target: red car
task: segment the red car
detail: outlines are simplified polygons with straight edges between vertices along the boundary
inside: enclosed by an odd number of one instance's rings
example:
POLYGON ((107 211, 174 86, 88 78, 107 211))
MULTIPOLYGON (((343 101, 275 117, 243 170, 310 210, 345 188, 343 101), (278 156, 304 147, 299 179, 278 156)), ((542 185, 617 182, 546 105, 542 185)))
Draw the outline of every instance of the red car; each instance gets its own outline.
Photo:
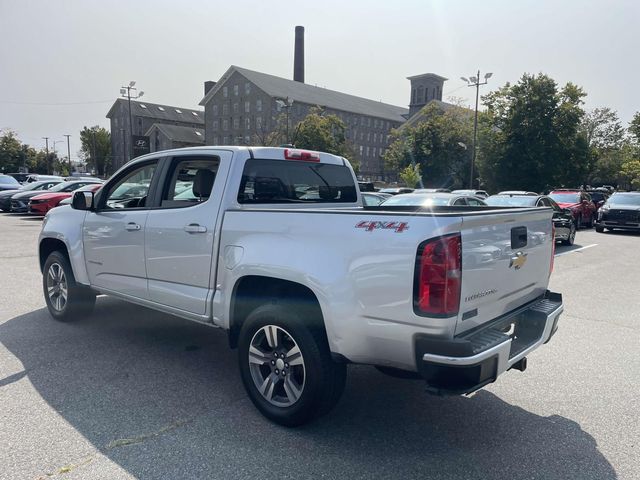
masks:
MULTIPOLYGON (((46 215, 47 212, 53 208, 58 206, 61 201, 72 196, 75 191, 62 191, 58 192, 48 192, 40 194, 31 198, 28 205, 29 213, 35 215, 46 215)), ((79 188, 76 190, 84 190, 97 191, 102 185, 102 183, 79 181, 79 188)))
POLYGON ((580 190, 555 190, 548 195, 562 208, 569 209, 572 213, 576 223, 576 228, 584 227, 593 228, 597 208, 588 193, 580 190))

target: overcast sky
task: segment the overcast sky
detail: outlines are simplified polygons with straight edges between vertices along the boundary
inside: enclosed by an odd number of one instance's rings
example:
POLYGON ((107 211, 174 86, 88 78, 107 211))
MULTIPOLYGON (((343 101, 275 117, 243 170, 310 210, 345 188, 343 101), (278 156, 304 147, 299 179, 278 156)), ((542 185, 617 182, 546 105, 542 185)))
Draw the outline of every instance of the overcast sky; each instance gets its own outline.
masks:
MULTIPOLYGON (((110 126, 105 116, 123 84, 135 79, 146 101, 196 109, 206 80, 217 80, 232 64, 284 77, 292 78, 294 27, 302 24, 306 29, 306 83, 406 107, 409 101, 409 76, 429 72, 449 78, 444 87, 444 98, 454 94, 472 103, 473 89, 467 88, 458 77, 471 75, 477 70, 494 73, 482 93, 516 80, 525 72, 545 72, 561 84, 572 80, 587 91, 586 108, 608 106, 617 110, 625 125, 640 107, 636 84, 640 75, 638 22, 640 18, 640 3, 636 0, 604 1, 570 0, 456 0, 439 1, 417 0, 330 0, 316 1, 252 0, 207 1, 175 0, 0 0, 0 129, 13 128, 24 142, 44 148, 44 136, 50 137, 50 145, 67 133, 72 135, 72 159, 79 148, 79 132, 84 125, 110 126)), ((66 144, 59 143, 56 150, 66 156, 66 144)))

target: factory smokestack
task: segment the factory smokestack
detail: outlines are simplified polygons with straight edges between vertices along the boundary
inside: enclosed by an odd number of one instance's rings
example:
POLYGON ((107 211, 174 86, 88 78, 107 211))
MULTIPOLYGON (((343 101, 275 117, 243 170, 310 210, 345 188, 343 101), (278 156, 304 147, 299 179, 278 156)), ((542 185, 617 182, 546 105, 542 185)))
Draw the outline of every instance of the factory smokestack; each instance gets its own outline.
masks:
POLYGON ((293 80, 299 82, 304 83, 304 26, 295 26, 295 40, 294 63, 294 71, 293 80))

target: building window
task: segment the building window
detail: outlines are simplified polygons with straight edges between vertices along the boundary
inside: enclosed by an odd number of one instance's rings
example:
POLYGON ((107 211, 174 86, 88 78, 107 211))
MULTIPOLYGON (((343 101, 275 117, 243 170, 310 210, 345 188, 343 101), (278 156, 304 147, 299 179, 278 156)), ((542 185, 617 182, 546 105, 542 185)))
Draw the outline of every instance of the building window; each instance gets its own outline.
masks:
POLYGON ((245 101, 245 113, 250 113, 250 103, 249 101, 245 101))
POLYGON ((386 123, 386 130, 388 131, 390 128, 390 124, 388 120, 386 123))
POLYGON ((223 86, 223 97, 226 98, 228 97, 228 90, 227 86, 223 86))
POLYGON ((251 90, 251 84, 248 82, 246 82, 245 85, 245 95, 249 95, 251 90))
POLYGON ((363 152, 364 148, 361 144, 359 147, 359 154, 361 158, 363 156, 363 152))
POLYGON ((219 126, 219 122, 216 120, 214 120, 213 123, 213 130, 216 131, 218 130, 219 126))
POLYGON ((238 103, 234 103, 233 106, 233 112, 234 114, 238 114, 238 103))
POLYGON ((419 88, 418 86, 418 90, 417 99, 418 97, 417 103, 419 104, 424 103, 424 89, 421 85, 419 88))
POLYGON ((223 136, 222 139, 222 143, 223 145, 227 145, 228 139, 228 137, 227 136, 223 136))
POLYGON ((218 144, 218 136, 214 136, 213 139, 213 144, 216 145, 218 144))
POLYGON ((228 105, 226 102, 224 105, 223 103, 223 107, 222 109, 223 115, 228 115, 229 111, 228 113, 228 105))
POLYGON ((413 104, 417 103, 417 90, 414 88, 412 91, 412 102, 413 104))
POLYGON ((218 115, 218 105, 214 104, 212 108, 213 115, 216 116, 218 115))
POLYGON ((366 148, 366 156, 368 157, 370 154, 370 148, 368 145, 366 148))
POLYGON ((234 85, 234 94, 236 97, 239 93, 239 87, 236 83, 236 85, 234 85))
POLYGON ((370 142, 371 140, 371 133, 369 132, 367 132, 367 142, 370 142))
POLYGON ((260 130, 262 127, 262 118, 261 116, 257 116, 255 120, 255 126, 257 130, 260 130))
POLYGON ((360 135, 360 140, 363 141, 364 139, 364 132, 361 132, 360 135))
MULTIPOLYGON (((223 130, 226 131, 228 130, 229 125, 229 121, 226 119, 224 119, 223 122, 223 130)), ((226 141, 225 142, 226 144, 226 141)))
POLYGON ((377 149, 376 147, 373 147, 373 151, 372 156, 375 158, 376 157, 377 149))
POLYGON ((371 127, 371 118, 367 118, 367 126, 370 127, 371 127))
POLYGON ((257 112, 261 112, 262 110, 262 101, 261 99, 257 99, 256 102, 256 110, 257 112))
POLYGON ((246 130, 250 130, 251 126, 250 118, 248 116, 245 120, 245 128, 246 130))
POLYGON ((245 144, 249 145, 251 143, 251 139, 248 135, 244 137, 245 144))
POLYGON ((374 132, 373 137, 374 144, 375 143, 377 143, 378 139, 377 133, 374 132))
POLYGON ((240 125, 240 119, 237 117, 236 116, 233 120, 233 127, 234 129, 238 129, 240 125))

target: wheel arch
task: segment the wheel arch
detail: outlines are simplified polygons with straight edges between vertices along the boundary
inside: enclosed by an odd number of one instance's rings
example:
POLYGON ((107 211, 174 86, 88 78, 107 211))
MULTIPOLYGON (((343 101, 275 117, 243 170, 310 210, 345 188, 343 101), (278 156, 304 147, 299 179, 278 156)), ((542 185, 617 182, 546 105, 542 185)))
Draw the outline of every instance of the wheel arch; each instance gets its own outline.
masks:
POLYGON ((51 253, 55 251, 59 251, 65 255, 70 262, 68 249, 66 244, 62 240, 55 238, 45 238, 40 241, 39 247, 39 261, 40 271, 43 272, 44 266, 47 259, 51 253))
POLYGON ((232 349, 237 347, 239 333, 243 323, 249 314, 256 308, 267 303, 278 304, 285 304, 297 310, 304 310, 315 326, 322 328, 326 336, 326 328, 322 308, 317 296, 310 288, 300 283, 275 277, 255 275, 248 275, 239 278, 233 287, 229 313, 229 343, 232 349))

